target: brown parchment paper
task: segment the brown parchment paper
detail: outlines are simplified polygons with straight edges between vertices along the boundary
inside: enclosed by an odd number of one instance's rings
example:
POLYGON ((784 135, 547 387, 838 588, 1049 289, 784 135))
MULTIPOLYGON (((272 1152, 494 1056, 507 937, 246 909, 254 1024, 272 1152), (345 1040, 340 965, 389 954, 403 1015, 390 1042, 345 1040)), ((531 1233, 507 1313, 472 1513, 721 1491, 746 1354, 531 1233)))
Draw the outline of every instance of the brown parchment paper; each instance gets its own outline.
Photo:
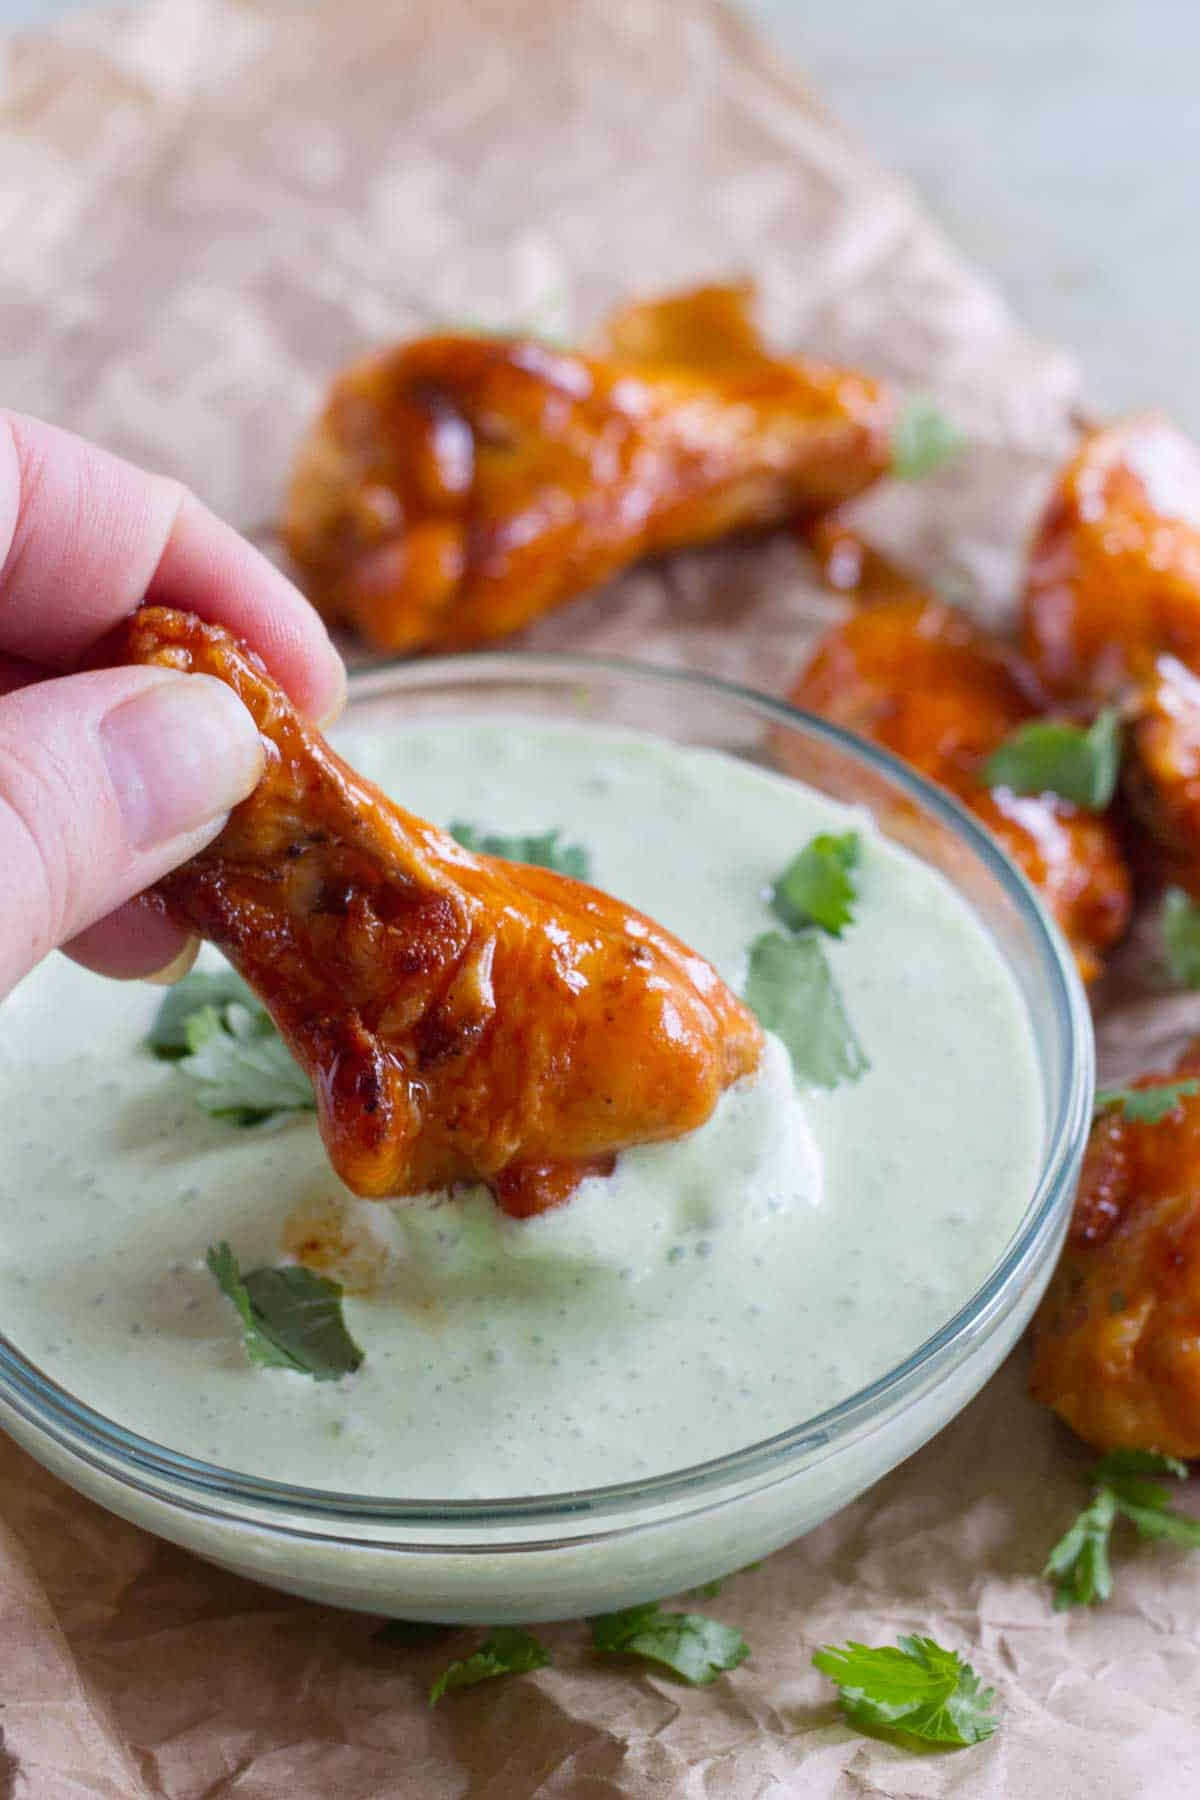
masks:
MULTIPOLYGON (((615 298, 700 277, 752 273, 777 339, 878 370, 939 399, 971 432, 970 454, 930 482, 882 491, 862 509, 870 531, 991 620, 1007 614, 1026 530, 1069 433, 1080 382, 1072 358, 1032 342, 899 185, 872 165, 729 10, 683 0, 320 0, 166 0, 133 13, 83 13, 54 34, 0 48, 0 363, 4 398, 183 478, 241 528, 260 534, 275 510, 291 449, 330 372, 362 347, 432 321, 529 322, 582 333, 615 298)), ((0 1796, 137 1800, 615 1797, 967 1797, 971 1800, 1174 1800, 1200 1791, 1200 1562, 1157 1547, 1122 1555, 1116 1597, 1096 1614, 1055 1615, 1036 1570, 1081 1499, 1087 1455, 1026 1398, 1021 1352, 957 1422, 864 1498, 707 1604, 746 1631, 753 1660, 704 1692, 591 1657, 579 1626, 545 1627, 554 1667, 425 1705, 430 1676, 473 1642, 465 1632, 416 1650, 376 1642, 374 1621, 289 1600, 210 1568, 80 1500, 10 1445, 0 1446, 0 1796), (962 1647, 1002 1696, 1004 1726, 987 1746, 918 1758, 848 1730, 808 1658, 823 1639, 884 1641, 915 1629, 962 1647)), ((540 624, 528 642, 624 652, 714 670, 778 691, 801 660, 805 636, 833 614, 799 551, 782 538, 644 570, 540 624)), ((1159 1001, 1118 971, 1101 1043, 1113 1076, 1165 1055, 1200 1022, 1195 999, 1159 1001)))

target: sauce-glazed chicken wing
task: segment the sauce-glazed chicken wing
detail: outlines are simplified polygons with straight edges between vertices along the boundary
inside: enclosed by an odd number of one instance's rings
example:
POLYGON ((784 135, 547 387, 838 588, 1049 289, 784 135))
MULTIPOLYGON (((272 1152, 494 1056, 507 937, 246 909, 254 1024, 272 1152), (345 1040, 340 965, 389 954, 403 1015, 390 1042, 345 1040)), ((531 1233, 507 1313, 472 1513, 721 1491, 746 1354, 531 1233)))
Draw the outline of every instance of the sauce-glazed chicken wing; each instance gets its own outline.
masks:
POLYGON ((870 546, 836 509, 803 526, 799 537, 815 559, 824 585, 833 592, 865 602, 925 599, 930 597, 914 577, 870 546))
MULTIPOLYGON (((1158 1124, 1132 1122, 1117 1110, 1104 1111, 1092 1128, 1067 1244, 1035 1322, 1032 1392, 1098 1449, 1140 1448, 1191 1459, 1200 1456, 1200 1095, 1182 1096, 1158 1124)), ((1199 1044, 1182 1058, 1174 1072, 1145 1078, 1135 1086, 1149 1088, 1200 1073, 1199 1044)))
POLYGON ((767 356, 746 313, 747 294, 741 289, 704 289, 620 313, 610 326, 607 354, 577 354, 531 339, 444 334, 401 345, 358 362, 340 374, 297 459, 283 522, 283 537, 315 603, 328 618, 347 622, 380 649, 457 648, 510 633, 642 557, 827 508, 860 492, 889 467, 893 401, 876 383, 854 372, 767 356))
POLYGON ((1174 882, 1200 900, 1200 679, 1175 658, 1164 656, 1125 706, 1128 725, 1123 781, 1131 810, 1146 835, 1139 845, 1140 868, 1158 884, 1174 882))
POLYGON ((1089 433, 1065 470, 1035 539, 1030 561, 1024 605, 1024 649, 1047 689, 1057 697, 1098 702, 1117 700, 1147 676, 1157 655, 1173 655, 1200 674, 1200 450, 1165 418, 1137 416, 1089 433))
MULTIPOLYGON (((1037 711, 1031 680, 1016 658, 984 634, 959 610, 917 594, 866 604, 822 636, 790 697, 796 704, 882 745, 953 794, 984 823, 1037 889, 1069 940, 1085 979, 1098 974, 1102 956, 1127 930, 1131 906, 1130 879, 1111 825, 1050 794, 1025 797, 983 786, 980 771, 990 752, 1037 711)), ((886 583, 900 594, 903 578, 890 571, 886 583)))
POLYGON ((156 894, 174 919, 218 945, 264 1000, 292 1053, 313 1080, 321 1131, 334 1168, 352 1190, 366 1197, 399 1196, 475 1180, 490 1183, 502 1209, 524 1216, 566 1198, 584 1174, 608 1170, 623 1147, 678 1136, 704 1123, 724 1087, 756 1068, 762 1040, 757 1022, 705 961, 647 918, 602 893, 559 874, 470 853, 431 825, 408 815, 347 766, 297 713, 254 656, 220 628, 163 608, 146 608, 128 627, 127 660, 210 674, 227 682, 249 708, 272 752, 265 776, 212 844, 157 885, 156 894))
POLYGON ((755 291, 751 283, 723 283, 703 286, 651 298, 640 298, 620 307, 606 318, 588 349, 592 355, 625 363, 704 370, 733 370, 774 362, 754 317, 755 291))

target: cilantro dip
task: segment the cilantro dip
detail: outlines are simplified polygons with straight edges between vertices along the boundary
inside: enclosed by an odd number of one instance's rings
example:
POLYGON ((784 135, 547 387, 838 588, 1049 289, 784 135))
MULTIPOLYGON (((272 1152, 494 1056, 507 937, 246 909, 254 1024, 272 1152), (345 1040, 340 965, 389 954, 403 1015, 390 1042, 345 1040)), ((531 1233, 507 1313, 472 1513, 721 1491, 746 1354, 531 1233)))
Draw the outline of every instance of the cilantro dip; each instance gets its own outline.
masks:
POLYGON ((185 1077, 144 1048, 162 992, 142 984, 114 985, 52 957, 0 1007, 0 1131, 7 1149, 1 1177, 0 1324, 15 1345, 78 1398, 156 1442, 239 1471, 351 1492, 469 1499, 585 1488, 679 1469, 778 1433, 841 1400, 899 1362, 951 1316, 986 1278, 1022 1217, 1037 1177, 1044 1130, 1031 1025, 1012 978, 982 925, 938 875, 878 834, 868 819, 792 781, 731 758, 614 730, 504 720, 342 732, 337 747, 418 815, 504 833, 559 832, 588 853, 593 881, 663 921, 744 992, 754 942, 780 925, 769 904, 773 881, 817 833, 859 833, 852 923, 821 943, 868 1068, 828 1090, 797 1081, 786 1045, 771 1034, 759 1073, 727 1092, 707 1125, 684 1140, 625 1152, 612 1178, 588 1180, 566 1206, 528 1222, 505 1219, 482 1189, 391 1205, 353 1200, 328 1169, 311 1114, 248 1130, 203 1114, 185 1077), (227 1239, 244 1267, 276 1263, 295 1219, 338 1217, 347 1252, 345 1320, 366 1358, 355 1373, 325 1382, 248 1362, 235 1313, 204 1265, 207 1248, 227 1239))

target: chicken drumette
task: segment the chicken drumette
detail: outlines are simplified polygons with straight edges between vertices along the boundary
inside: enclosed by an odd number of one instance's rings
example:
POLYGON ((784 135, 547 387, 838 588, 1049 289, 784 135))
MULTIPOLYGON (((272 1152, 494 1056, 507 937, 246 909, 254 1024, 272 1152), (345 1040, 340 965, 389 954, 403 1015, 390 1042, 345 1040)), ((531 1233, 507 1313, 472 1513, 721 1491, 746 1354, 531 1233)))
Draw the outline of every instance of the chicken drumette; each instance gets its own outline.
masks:
POLYGON ((591 355, 557 349, 535 339, 443 334, 369 356, 341 373, 297 458, 283 523, 284 541, 324 615, 346 621, 381 649, 456 648, 509 633, 644 556, 821 510, 859 493, 889 467, 894 402, 875 382, 854 372, 767 355, 749 315, 747 289, 709 288, 621 311, 591 355))
POLYGON ((1126 701, 1127 747, 1123 779, 1130 812, 1146 835, 1138 847, 1139 864, 1157 883, 1174 882, 1200 900, 1200 679, 1172 656, 1158 657, 1151 673, 1126 701))
POLYGON ((1200 450, 1168 420, 1150 414, 1089 432, 1059 481, 1032 548, 1024 604, 1024 645, 1048 692, 1086 711, 1106 703, 1119 706, 1129 723, 1124 787, 1146 836, 1137 845, 1139 867, 1150 879, 1179 881, 1200 895, 1200 661, 1200 450))
MULTIPOLYGON (((1034 1396, 1054 1409, 1083 1439, 1100 1449, 1140 1448, 1191 1459, 1200 1456, 1200 1094, 1181 1096, 1158 1123, 1132 1121, 1116 1108, 1101 1113, 1092 1130, 1066 1247, 1035 1322, 1032 1385, 1034 1396)), ((1147 1077, 1135 1085, 1145 1090, 1200 1074, 1199 1043, 1185 1054, 1172 1073, 1147 1077)))
POLYGON ((1024 605, 1024 649, 1048 692, 1059 698, 1097 703, 1117 701, 1148 677, 1158 655, 1173 655, 1200 674, 1200 450, 1165 418, 1139 415, 1089 433, 1064 471, 1037 534, 1030 557, 1024 605))
MULTIPOLYGON (((951 792, 983 822, 1039 891, 1069 940, 1085 978, 1098 974, 1103 955, 1127 930, 1131 905, 1130 879, 1115 835, 1107 819, 1086 814, 1054 795, 1023 796, 985 786, 981 770, 991 751, 1038 711, 1032 680, 1017 659, 952 607, 911 592, 909 597, 868 602, 823 635, 790 697, 794 703, 878 743, 951 792)), ((905 579, 876 558, 869 564, 891 593, 905 592, 905 579)))
POLYGON ((490 1184, 502 1209, 524 1216, 565 1198, 585 1173, 608 1170, 622 1147, 681 1135, 705 1121, 723 1088, 757 1066, 762 1036, 754 1018, 704 960, 645 917, 602 893, 554 872, 472 854, 433 826, 408 815, 347 766, 297 713, 254 655, 219 628, 170 610, 148 607, 128 627, 127 659, 213 675, 229 683, 251 711, 272 753, 264 777, 212 844, 157 885, 157 899, 176 920, 218 945, 263 998, 291 1051, 313 1079, 321 1133, 337 1173, 360 1196, 400 1196, 476 1179, 490 1184))

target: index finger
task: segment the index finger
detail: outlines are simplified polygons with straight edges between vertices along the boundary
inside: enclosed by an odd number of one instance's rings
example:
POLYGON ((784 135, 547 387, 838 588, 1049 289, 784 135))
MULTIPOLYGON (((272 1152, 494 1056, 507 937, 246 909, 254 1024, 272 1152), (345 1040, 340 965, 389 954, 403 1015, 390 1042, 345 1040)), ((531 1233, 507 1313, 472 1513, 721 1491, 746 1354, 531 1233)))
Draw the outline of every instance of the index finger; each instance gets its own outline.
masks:
POLYGON ((345 671, 320 618, 285 575, 177 483, 145 471, 64 431, 18 414, 0 412, 0 654, 52 669, 71 668, 145 599, 163 602, 226 626, 258 652, 296 704, 315 720, 335 713, 345 693, 345 671))

